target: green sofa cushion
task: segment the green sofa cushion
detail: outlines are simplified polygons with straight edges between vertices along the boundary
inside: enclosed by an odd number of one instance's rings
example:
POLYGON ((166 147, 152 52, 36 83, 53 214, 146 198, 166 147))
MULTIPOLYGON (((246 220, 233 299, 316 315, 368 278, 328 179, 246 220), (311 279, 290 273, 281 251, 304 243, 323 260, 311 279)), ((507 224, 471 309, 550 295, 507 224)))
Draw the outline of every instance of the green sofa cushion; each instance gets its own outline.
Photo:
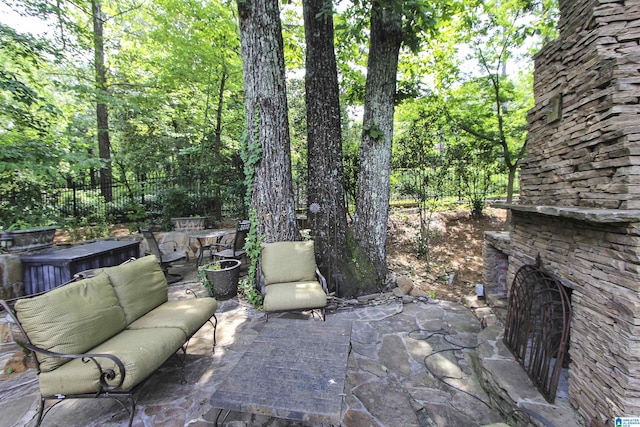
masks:
POLYGON ((261 244, 261 268, 265 281, 265 285, 270 285, 276 283, 295 282, 312 281, 316 279, 315 273, 316 269, 314 246, 314 242, 310 240, 308 241, 288 241, 268 243, 261 244))
MULTIPOLYGON (((112 354, 120 358, 125 367, 125 378, 123 386, 115 391, 129 391, 156 370, 173 354, 184 344, 184 333, 178 328, 156 328, 151 335, 147 330, 125 330, 114 337, 94 348, 90 349, 90 353, 112 354)), ((45 396, 50 396, 58 394, 70 395, 74 394, 95 393, 100 389, 99 372, 94 363, 84 363, 79 359, 75 359, 53 371, 39 374, 40 392, 45 396)), ((115 364, 110 359, 100 358, 99 363, 105 368, 115 368, 115 364)))
POLYGON ((319 282, 315 281, 306 281, 304 282, 282 283, 272 284, 266 287, 263 302, 263 308, 265 312, 313 309, 325 307, 327 303, 327 296, 319 282))
POLYGON ((166 302, 138 319, 129 325, 127 329, 140 329, 172 327, 181 329, 185 334, 185 340, 190 337, 202 327, 206 321, 212 317, 217 309, 218 303, 216 299, 208 297, 198 298, 184 299, 166 302))
POLYGON ((168 300, 168 285, 163 272, 159 265, 155 256, 149 255, 121 265, 107 268, 103 270, 109 277, 125 314, 128 325, 140 317, 168 300))
MULTIPOLYGON (((15 305, 16 314, 32 343, 37 346, 55 352, 71 354, 83 353, 101 343, 124 329, 126 325, 124 312, 119 303, 108 276, 104 274, 99 274, 94 277, 65 285, 52 290, 46 294, 18 300, 15 305)), ((67 363, 69 359, 56 358, 38 354, 41 371, 47 372, 67 363)))

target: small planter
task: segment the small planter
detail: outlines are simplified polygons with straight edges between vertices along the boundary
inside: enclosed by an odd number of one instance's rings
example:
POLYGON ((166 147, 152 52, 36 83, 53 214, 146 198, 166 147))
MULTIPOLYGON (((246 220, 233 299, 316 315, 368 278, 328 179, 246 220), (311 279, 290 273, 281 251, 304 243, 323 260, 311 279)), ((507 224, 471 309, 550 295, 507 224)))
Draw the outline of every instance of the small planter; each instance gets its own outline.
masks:
POLYGON ((229 299, 237 295, 240 267, 241 263, 239 260, 231 259, 228 259, 220 261, 219 260, 220 268, 214 269, 208 268, 211 264, 203 267, 207 279, 210 284, 207 288, 210 296, 212 296, 219 300, 224 300, 229 299))
POLYGON ((173 221, 175 231, 185 231, 204 230, 206 217, 177 217, 175 218, 171 218, 172 223, 173 221))
POLYGON ((10 252, 21 252, 41 249, 53 246, 53 242, 57 228, 57 226, 46 227, 20 230, 8 230, 0 233, 0 240, 3 240, 3 243, 7 243, 7 250, 10 252))

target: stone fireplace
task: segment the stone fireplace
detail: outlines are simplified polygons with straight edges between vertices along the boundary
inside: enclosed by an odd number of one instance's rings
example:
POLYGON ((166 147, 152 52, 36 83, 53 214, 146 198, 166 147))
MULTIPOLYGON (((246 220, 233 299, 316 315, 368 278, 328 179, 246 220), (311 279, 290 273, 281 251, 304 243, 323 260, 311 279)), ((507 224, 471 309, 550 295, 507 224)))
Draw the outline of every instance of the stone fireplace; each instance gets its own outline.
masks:
POLYGON ((539 256, 547 272, 572 291, 571 304, 573 312, 570 329, 568 400, 588 426, 613 426, 615 417, 640 416, 640 1, 606 0, 560 0, 559 38, 545 46, 535 58, 535 106, 528 115, 527 155, 520 165, 520 198, 518 204, 502 205, 512 211, 509 238, 492 235, 485 247, 492 259, 502 259, 495 254, 506 254, 508 261, 506 283, 510 284, 519 268, 525 264, 534 264, 539 256))

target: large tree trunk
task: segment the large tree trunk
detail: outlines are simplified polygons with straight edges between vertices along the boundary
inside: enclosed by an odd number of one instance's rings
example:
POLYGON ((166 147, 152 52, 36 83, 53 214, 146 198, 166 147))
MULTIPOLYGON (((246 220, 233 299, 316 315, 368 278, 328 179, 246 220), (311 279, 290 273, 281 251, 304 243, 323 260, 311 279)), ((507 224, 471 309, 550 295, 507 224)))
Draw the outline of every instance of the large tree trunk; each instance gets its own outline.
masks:
POLYGON ((97 119, 97 132, 99 151, 99 156, 102 162, 102 166, 100 170, 100 177, 101 193, 107 202, 112 201, 112 171, 110 155, 110 141, 109 132, 108 109, 106 104, 107 94, 107 82, 105 62, 103 31, 103 21, 100 2, 96 0, 92 0, 93 35, 94 45, 94 63, 96 83, 97 99, 96 109, 97 119))
POLYGON ((371 13, 370 46, 368 59, 363 122, 362 144, 360 155, 361 160, 358 193, 354 223, 354 234, 360 248, 365 251, 377 276, 377 283, 370 285, 380 288, 385 284, 387 275, 386 256, 386 240, 389 206, 389 189, 394 107, 396 88, 396 79, 399 51, 402 39, 401 25, 402 21, 401 17, 389 3, 389 7, 374 0, 371 13))
POLYGON ((300 240, 296 219, 291 169, 290 142, 286 95, 283 44, 278 4, 278 0, 241 0, 238 4, 244 77, 248 151, 253 156, 261 156, 255 167, 253 181, 252 204, 258 221, 257 232, 264 237, 265 242, 284 240, 300 240))
POLYGON ((330 290, 335 290, 338 295, 353 294, 351 284, 356 282, 352 277, 349 252, 347 242, 347 227, 344 188, 344 176, 342 158, 342 145, 338 79, 334 47, 334 32, 331 0, 304 0, 303 5, 306 46, 306 72, 305 77, 308 150, 308 212, 312 233, 315 237, 317 258, 320 270, 328 280, 330 290))

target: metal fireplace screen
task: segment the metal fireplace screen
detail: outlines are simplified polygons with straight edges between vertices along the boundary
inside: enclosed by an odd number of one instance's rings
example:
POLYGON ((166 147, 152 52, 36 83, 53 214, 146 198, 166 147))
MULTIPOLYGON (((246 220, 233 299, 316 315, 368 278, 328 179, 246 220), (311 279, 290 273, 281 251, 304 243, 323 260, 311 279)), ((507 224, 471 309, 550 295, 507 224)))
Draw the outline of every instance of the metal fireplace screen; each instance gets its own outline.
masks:
POLYGON ((552 277, 543 271, 539 257, 535 265, 525 265, 518 270, 512 284, 509 297, 504 342, 525 370, 538 389, 549 403, 554 402, 559 381, 568 346, 571 311, 570 299, 565 288, 552 277))

